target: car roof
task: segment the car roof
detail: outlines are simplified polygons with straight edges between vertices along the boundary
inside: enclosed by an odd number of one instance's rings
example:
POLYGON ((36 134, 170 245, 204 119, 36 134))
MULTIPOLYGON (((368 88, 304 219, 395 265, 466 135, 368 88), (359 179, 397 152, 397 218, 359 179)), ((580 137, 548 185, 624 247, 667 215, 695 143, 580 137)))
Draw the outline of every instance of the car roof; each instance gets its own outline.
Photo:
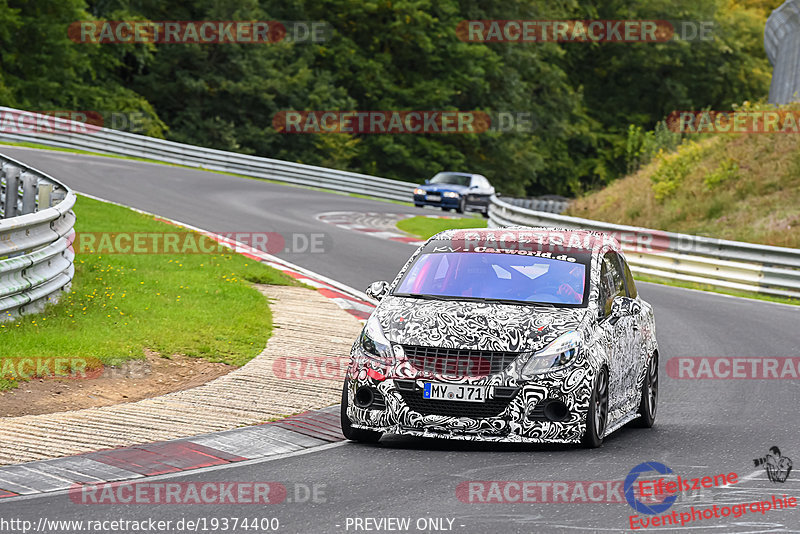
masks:
POLYGON ((482 228, 445 230, 431 237, 428 241, 445 240, 471 240, 500 241, 507 243, 529 242, 533 238, 544 245, 562 246, 572 242, 582 243, 581 248, 604 248, 621 252, 620 244, 613 235, 593 230, 550 227, 511 226, 500 228, 482 228))

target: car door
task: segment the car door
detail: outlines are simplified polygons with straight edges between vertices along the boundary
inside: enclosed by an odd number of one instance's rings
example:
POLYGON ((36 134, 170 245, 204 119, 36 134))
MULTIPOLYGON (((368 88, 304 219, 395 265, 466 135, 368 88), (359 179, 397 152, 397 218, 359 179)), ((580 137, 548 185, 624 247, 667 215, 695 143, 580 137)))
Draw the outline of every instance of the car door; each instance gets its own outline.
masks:
MULTIPOLYGON (((638 390, 636 383, 646 362, 642 357, 642 346, 644 342, 642 325, 643 313, 641 310, 638 314, 629 318, 630 327, 627 337, 630 341, 630 345, 626 350, 626 356, 630 361, 630 375, 629 379, 632 383, 628 393, 631 403, 635 400, 638 390)), ((626 294, 629 298, 637 299, 638 294, 632 274, 626 260, 621 255, 617 255, 621 266, 625 282, 626 294)))
MULTIPOLYGON (((613 300, 618 296, 627 296, 624 279, 622 272, 618 255, 612 251, 604 253, 601 263, 600 286, 600 295, 598 324, 601 330, 601 339, 607 355, 610 374, 609 379, 609 412, 623 408, 629 399, 628 387, 631 379, 632 367, 631 359, 625 348, 629 343, 626 338, 631 330, 631 318, 627 317, 622 318, 612 325, 610 319, 613 300)), ((616 417, 620 414, 612 414, 616 417)))
POLYGON ((481 175, 473 175, 471 183, 471 187, 469 192, 470 202, 471 205, 475 205, 483 207, 487 206, 492 192, 491 187, 487 179, 481 175))

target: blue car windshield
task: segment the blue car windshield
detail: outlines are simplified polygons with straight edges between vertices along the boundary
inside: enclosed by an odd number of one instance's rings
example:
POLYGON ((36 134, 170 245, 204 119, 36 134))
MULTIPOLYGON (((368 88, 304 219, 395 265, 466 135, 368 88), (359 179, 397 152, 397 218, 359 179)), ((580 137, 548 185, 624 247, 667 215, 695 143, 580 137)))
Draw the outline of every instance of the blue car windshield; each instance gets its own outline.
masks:
POLYGON ((589 254, 580 261, 574 257, 569 257, 570 262, 564 259, 489 252, 436 252, 438 253, 421 253, 402 278, 393 294, 399 296, 445 298, 452 300, 514 301, 524 304, 540 303, 566 307, 585 307, 588 296, 587 266, 589 254))
POLYGON ((465 186, 469 186, 471 179, 471 175, 463 175, 452 173, 438 173, 431 179, 429 183, 434 184, 451 184, 465 186))

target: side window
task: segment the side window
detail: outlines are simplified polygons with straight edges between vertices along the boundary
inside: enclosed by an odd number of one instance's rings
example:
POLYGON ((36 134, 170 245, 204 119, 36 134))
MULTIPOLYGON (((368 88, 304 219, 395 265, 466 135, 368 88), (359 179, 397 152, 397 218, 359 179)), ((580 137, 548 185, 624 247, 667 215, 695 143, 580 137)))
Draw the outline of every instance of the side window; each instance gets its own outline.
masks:
POLYGON ((602 316, 605 317, 610 314, 613 301, 616 296, 626 296, 625 284, 619 264, 619 258, 617 254, 613 252, 608 252, 603 257, 601 270, 600 291, 600 303, 602 310, 602 316))
POLYGON ((636 298, 638 294, 632 274, 626 261, 622 259, 622 263, 624 268, 624 273, 627 291, 627 296, 631 298, 636 298))

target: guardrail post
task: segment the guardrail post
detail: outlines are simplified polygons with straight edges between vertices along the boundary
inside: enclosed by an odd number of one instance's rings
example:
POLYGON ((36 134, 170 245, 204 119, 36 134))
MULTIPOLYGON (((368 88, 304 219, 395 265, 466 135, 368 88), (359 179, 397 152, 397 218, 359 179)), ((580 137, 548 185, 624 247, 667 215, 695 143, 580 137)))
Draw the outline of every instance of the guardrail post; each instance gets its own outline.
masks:
POLYGON ((50 195, 50 206, 53 206, 61 202, 65 197, 67 193, 64 189, 54 187, 50 195))
POLYGON ((770 14, 766 24, 764 40, 765 47, 768 57, 774 68, 769 95, 769 102, 775 104, 786 104, 800 99, 800 0, 788 0, 770 14))
POLYGON ((20 180, 21 181, 22 195, 22 215, 36 212, 36 200, 37 188, 36 188, 38 180, 35 176, 27 172, 22 172, 20 180))
POLYGON ((4 165, 5 185, 5 196, 3 208, 3 214, 4 218, 9 218, 17 216, 17 207, 19 183, 20 169, 11 165, 4 165))
POLYGON ((51 197, 53 189, 53 185, 49 183, 40 182, 38 186, 38 210, 42 210, 46 209, 51 206, 51 197))

